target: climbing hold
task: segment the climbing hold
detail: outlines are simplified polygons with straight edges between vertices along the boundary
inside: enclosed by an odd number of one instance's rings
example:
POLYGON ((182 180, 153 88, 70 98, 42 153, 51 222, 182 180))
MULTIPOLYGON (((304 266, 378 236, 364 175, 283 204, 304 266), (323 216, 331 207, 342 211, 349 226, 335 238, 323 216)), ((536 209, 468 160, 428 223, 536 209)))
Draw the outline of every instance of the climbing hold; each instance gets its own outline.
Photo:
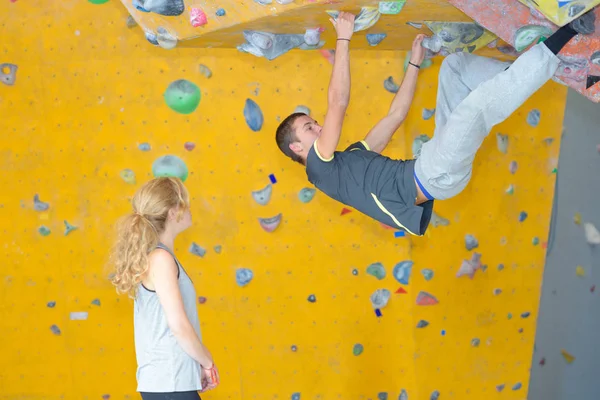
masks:
POLYGON ((508 150, 508 136, 504 134, 500 133, 497 133, 496 138, 497 136, 497 146, 499 151, 504 154, 507 154, 508 150))
POLYGON ((257 203, 264 206, 267 205, 270 200, 272 192, 272 186, 273 185, 269 184, 264 188, 256 191, 252 191, 252 196, 256 202, 257 203))
POLYGON ((400 394, 398 400, 408 400, 408 395, 406 391, 404 390, 406 389, 402 389, 400 394))
MULTIPOLYGON (((425 37, 422 42, 422 47, 432 52, 433 53, 438 53, 441 51, 443 43, 439 36, 435 35, 434 35, 430 37, 425 37)), ((453 39, 449 41, 453 41, 455 39, 453 39)))
POLYGON ((518 383, 515 384, 512 388, 513 391, 517 391, 517 390, 521 389, 522 385, 519 381, 518 383))
POLYGON ((528 215, 525 211, 521 211, 523 212, 520 212, 519 217, 519 222, 523 222, 527 219, 528 215))
POLYGON ((144 11, 149 12, 153 12, 165 16, 177 16, 182 14, 185 9, 184 0, 133 0, 132 2, 135 7, 144 11))
POLYGON ((316 190, 312 188, 305 188, 301 189, 298 195, 299 199, 302 203, 309 203, 314 197, 316 193, 316 190))
POLYGON ((291 400, 300 400, 301 396, 300 393, 293 393, 291 397, 291 400))
POLYGON ((380 1, 379 4, 379 13, 384 14, 392 15, 399 14, 401 11, 406 2, 406 0, 402 0, 398 1, 380 1))
POLYGON ((154 177, 174 177, 179 178, 184 183, 188 176, 188 169, 184 161, 180 158, 176 156, 172 155, 166 155, 162 156, 155 160, 152 166, 152 172, 154 177))
POLYGON ((542 140, 544 141, 543 142, 548 146, 549 146, 554 142, 554 138, 546 138, 542 140))
POLYGON ((493 292, 496 296, 501 294, 502 292, 502 290, 498 288, 495 288, 493 292))
POLYGON ((439 301, 432 295, 426 292, 422 291, 418 294, 416 301, 416 304, 422 306, 426 306, 435 305, 439 303, 439 301))
POLYGON ((269 180, 270 180, 272 184, 276 184, 277 182, 277 180, 274 174, 270 174, 269 176, 269 180))
POLYGON ((532 244, 535 246, 537 246, 539 243, 540 242, 538 237, 534 237, 532 240, 532 244))
POLYGON ((370 297, 371 303, 374 309, 379 309, 384 308, 387 304, 391 296, 391 294, 389 290, 385 289, 377 289, 370 297))
POLYGON ((316 301, 316 296, 313 294, 312 294, 308 296, 307 300, 311 303, 315 303, 316 301))
POLYGON ((596 286, 597 285, 592 285, 590 289, 590 292, 593 293, 595 292, 596 286))
POLYGON ((422 116, 424 120, 428 120, 432 118, 435 113, 436 109, 430 109, 424 108, 422 112, 422 116))
POLYGON ((367 33, 366 38, 370 46, 376 46, 382 42, 387 36, 387 34, 383 33, 377 33, 375 34, 368 34, 367 33))
POLYGON ((511 163, 509 165, 509 170, 511 174, 515 174, 518 168, 518 165, 516 161, 511 161, 511 163))
POLYGON ((439 391, 435 390, 437 391, 432 392, 431 397, 430 395, 430 400, 438 400, 440 395, 439 391))
POLYGON ((135 172, 130 169, 125 169, 120 172, 120 176, 126 183, 131 184, 136 184, 135 172))
POLYGON ((508 313, 507 315, 507 319, 510 320, 512 319, 512 313, 508 313))
POLYGON ((267 5, 272 3, 272 0, 253 0, 257 3, 263 5, 267 5))
POLYGON ((429 324, 428 322, 424 320, 420 320, 417 324, 416 328, 424 328, 428 326, 429 324))
POLYGON ((296 345, 292 345, 291 347, 291 351, 293 352, 297 352, 298 349, 296 345))
POLYGON ((416 29, 422 29, 423 25, 422 23, 408 22, 406 22, 406 24, 416 29))
POLYGON ((497 267, 497 268, 498 271, 502 271, 504 269, 504 265, 503 264, 499 264, 497 267))
MULTIPOLYGON (((365 30, 373 26, 379 19, 381 15, 377 7, 362 7, 361 10, 355 18, 354 28, 354 32, 365 30)), ((326 11, 336 22, 339 15, 339 11, 335 10, 326 11)))
POLYGON ((261 130, 264 120, 264 118, 261 110, 257 103, 252 100, 248 98, 246 101, 243 113, 245 119, 247 124, 252 131, 257 132, 261 130))
POLYGON ((253 274, 252 270, 245 268, 240 268, 236 270, 236 281, 238 285, 242 287, 248 285, 253 278, 253 274))
POLYGON ((579 277, 584 277, 585 275, 585 270, 582 266, 578 265, 576 268, 576 275, 579 277))
POLYGON ((16 74, 18 66, 13 64, 7 63, 2 63, 0 66, 0 81, 7 85, 11 86, 15 84, 16 78, 16 74))
MULTIPOLYGON (((404 66, 403 68, 405 72, 408 68, 410 60, 411 62, 412 51, 407 51, 405 57, 404 62, 404 66)), ((429 58, 425 58, 422 62, 420 66, 420 70, 423 70, 429 67, 433 64, 433 61, 429 58)))
POLYGON ((184 144, 184 148, 188 151, 192 151, 195 147, 195 143, 191 142, 185 142, 184 144))
POLYGON ((77 229, 77 227, 70 224, 65 220, 64 221, 65 227, 65 231, 64 235, 66 236, 72 231, 77 229))
POLYGON ((61 331, 57 325, 52 325, 50 328, 51 332, 55 335, 60 335, 61 333, 61 331))
POLYGON ((205 304, 207 302, 207 298, 202 296, 199 296, 198 299, 198 303, 201 304, 205 304))
POLYGON ((530 312, 525 312, 521 314, 521 318, 525 318, 524 319, 529 317, 530 316, 530 312))
POLYGON ((280 224, 282 218, 282 214, 281 213, 271 218, 259 218, 259 223, 262 228, 267 232, 272 232, 277 229, 277 228, 280 224))
POLYGON ((478 347, 480 344, 480 339, 476 338, 473 338, 471 342, 471 346, 474 347, 478 347))
POLYGON ((463 260, 463 261, 457 273, 456 277, 468 276, 472 280, 476 271, 476 270, 481 268, 481 254, 477 253, 473 253, 471 260, 463 260))
POLYGON ((43 236, 47 236, 51 233, 50 229, 45 226, 41 226, 38 230, 39 233, 43 236))
POLYGON ((445 336, 446 335, 446 331, 445 330, 441 330, 440 334, 442 335, 440 336, 445 336))
POLYGON ((355 276, 357 276, 359 273, 358 269, 354 268, 356 269, 352 269, 352 274, 355 276))
POLYGON ((388 398, 388 393, 386 392, 379 392, 377 396, 378 400, 387 400, 388 398))
POLYGON ((210 68, 203 64, 200 64, 199 67, 199 72, 207 78, 210 79, 212 76, 212 72, 210 69, 210 68))
POLYGON ((448 55, 451 53, 468 51, 470 53, 485 46, 498 37, 496 36, 476 23, 468 22, 454 22, 424 21, 428 28, 434 33, 432 46, 430 46, 424 41, 425 46, 435 53, 439 52, 442 55, 448 55))
POLYGON ((70 320, 87 320, 88 318, 88 312, 71 312, 70 315, 70 320))
POLYGON ((215 253, 220 254, 222 250, 222 246, 220 245, 215 245, 213 249, 214 249, 215 253))
POLYGON ((393 77, 391 76, 384 81, 384 88, 389 92, 395 94, 398 92, 400 87, 395 83, 393 77))
POLYGON ((310 116, 311 112, 309 108, 303 105, 300 105, 295 108, 294 113, 302 113, 306 115, 310 116))
POLYGON ((434 272, 430 269, 425 269, 421 270, 422 275, 423 275, 425 280, 428 281, 432 279, 434 275, 434 272))
POLYGON ((107 0, 88 0, 90 3, 98 5, 103 4, 109 1, 107 0))
POLYGON ((100 306, 101 304, 100 300, 96 298, 97 299, 92 300, 91 304, 93 305, 100 306))
POLYGON ((145 31, 145 36, 147 40, 147 41, 156 46, 158 46, 159 45, 156 34, 150 31, 145 31))
POLYGON ((206 253, 206 249, 205 249, 194 242, 190 245, 189 250, 189 252, 194 255, 201 257, 205 257, 204 256, 206 253))
POLYGON ((442 217, 433 211, 432 210, 432 214, 431 218, 430 223, 433 227, 443 226, 447 226, 451 223, 446 219, 442 217))
POLYGON ((33 199, 34 203, 34 210, 39 211, 45 211, 49 209, 49 204, 45 202, 41 201, 38 194, 35 194, 33 199))
POLYGON ((167 105, 174 111, 183 114, 189 114, 196 110, 201 100, 201 93, 199 87, 190 81, 184 79, 180 79, 171 83, 165 91, 163 96, 167 105))
POLYGON ((579 213, 575 213, 574 218, 574 223, 578 225, 581 225, 581 214, 579 213))
POLYGON ((585 236, 588 243, 588 244, 593 245, 600 245, 600 233, 595 226, 591 223, 584 223, 585 236))
POLYGON ((364 349, 363 345, 358 343, 353 346, 353 354, 354 356, 358 356, 363 353, 364 349))
POLYGON ((134 18, 130 15, 129 15, 126 20, 126 26, 129 28, 133 28, 138 25, 134 18))
POLYGON ((47 307, 50 308, 54 308, 56 304, 56 302, 54 301, 50 301, 47 303, 47 307))
POLYGON ((535 127, 539 125, 541 117, 541 113, 538 109, 534 109, 529 112, 529 113, 527 117, 527 122, 530 126, 535 127))
POLYGON ((510 195, 514 194, 514 187, 511 183, 511 185, 509 185, 505 192, 510 195))
POLYGON ((586 85, 586 89, 590 89, 593 86, 600 82, 600 76, 590 75, 587 76, 586 85))
POLYGON ((226 14, 226 13, 225 9, 221 8, 220 8, 216 11, 216 15, 220 17, 225 16, 226 14))
POLYGON ((540 367, 541 366, 544 366, 546 362, 546 359, 543 357, 542 357, 539 362, 540 367))
POLYGON ((498 392, 502 392, 505 387, 505 385, 503 384, 498 385, 496 387, 496 389, 498 392))
POLYGON ((482 265, 481 268, 482 272, 485 272, 487 269, 487 265, 482 265))
POLYGON ((405 285, 409 285, 409 280, 413 264, 413 261, 402 261, 395 265, 393 272, 394 278, 400 283, 405 285))
POLYGON ((304 38, 304 43, 309 46, 316 46, 320 43, 321 28, 310 28, 305 31, 304 38))
POLYGON ((347 214, 351 212, 352 210, 345 208, 343 208, 340 215, 342 215, 342 216, 347 214))
POLYGON ((407 292, 403 287, 399 287, 399 289, 394 293, 399 294, 407 294, 407 292))
POLYGON ((162 27, 158 27, 157 30, 156 39, 160 47, 169 50, 175 48, 177 45, 177 38, 175 34, 170 32, 166 28, 162 27))
POLYGON ((566 362, 569 364, 573 363, 573 362, 575 359, 576 358, 565 350, 563 349, 562 348, 561 353, 566 362))
POLYGON ((515 34, 515 39, 514 39, 516 51, 521 52, 536 41, 538 38, 543 37, 547 38, 551 36, 554 32, 549 28, 544 26, 532 25, 527 25, 518 29, 515 34))
POLYGON ((468 233, 465 237, 465 246, 468 251, 470 251, 478 247, 479 245, 478 241, 473 235, 469 234, 468 233))
POLYGON ((191 7, 189 12, 190 14, 190 22, 193 27, 197 27, 202 26, 208 23, 207 15, 205 13, 202 9, 195 7, 191 7))
POLYGON ((148 143, 142 143, 138 145, 138 149, 142 151, 146 152, 151 150, 151 145, 148 143))
POLYGON ((305 43, 304 34, 275 34, 267 32, 249 31, 244 31, 244 37, 247 41, 236 48, 240 51, 259 57, 264 57, 270 61, 286 53, 292 49, 300 46, 305 43))
POLYGON ((385 279, 386 273, 384 266, 380 263, 378 262, 372 264, 368 266, 366 270, 367 274, 368 274, 375 277, 379 280, 385 279))
POLYGON ((427 143, 430 139, 430 137, 424 134, 421 134, 414 139, 412 145, 413 158, 419 158, 420 156, 423 144, 427 143))

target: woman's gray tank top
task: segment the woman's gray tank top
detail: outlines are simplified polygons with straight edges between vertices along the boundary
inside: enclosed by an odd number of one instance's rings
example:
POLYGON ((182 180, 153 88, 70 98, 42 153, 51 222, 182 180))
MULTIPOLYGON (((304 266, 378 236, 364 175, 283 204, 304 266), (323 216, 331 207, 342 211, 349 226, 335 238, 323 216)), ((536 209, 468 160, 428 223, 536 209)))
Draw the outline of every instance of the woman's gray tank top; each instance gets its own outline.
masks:
MULTIPOLYGON (((168 326, 166 317, 156 292, 146 289, 142 284, 137 292, 134 303, 134 326, 136 357, 138 366, 136 375, 138 384, 137 392, 173 392, 201 390, 201 366, 181 348, 168 326)), ((196 302, 196 293, 191 280, 171 250, 160 243, 157 247, 168 251, 175 259, 178 269, 178 283, 186 314, 190 322, 200 338, 200 328, 196 302)))

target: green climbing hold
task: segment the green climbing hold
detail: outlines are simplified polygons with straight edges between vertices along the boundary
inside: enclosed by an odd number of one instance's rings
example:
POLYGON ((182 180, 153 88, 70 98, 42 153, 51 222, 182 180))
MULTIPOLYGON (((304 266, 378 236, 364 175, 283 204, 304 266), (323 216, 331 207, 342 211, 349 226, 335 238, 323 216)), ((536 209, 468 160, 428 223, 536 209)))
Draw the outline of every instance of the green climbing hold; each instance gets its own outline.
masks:
POLYGON ((199 87, 190 81, 183 79, 174 81, 170 84, 164 93, 164 98, 168 106, 175 111, 182 114, 189 114, 196 110, 201 100, 201 93, 199 87))
POLYGON ((97 5, 106 3, 110 0, 87 0, 91 3, 94 4, 99 4, 97 5))
POLYGON ((386 272, 384 267, 381 263, 377 262, 372 264, 368 266, 366 270, 367 274, 371 275, 380 280, 384 279, 386 275, 386 272))
POLYGON ((537 38, 544 37, 549 37, 554 32, 549 28, 544 26, 534 25, 528 25, 520 28, 515 34, 515 48, 518 52, 522 52, 524 50, 530 45, 534 43, 537 38))
POLYGON ((46 236, 50 235, 51 232, 50 229, 45 226, 41 226, 38 230, 38 231, 42 236, 46 236))
POLYGON ((184 183, 188 176, 188 169, 184 161, 180 158, 176 156, 172 155, 166 155, 159 158, 153 163, 152 168, 152 172, 155 177, 174 177, 179 178, 184 183))
POLYGON ((354 356, 358 356, 363 353, 364 348, 362 344, 355 344, 353 348, 353 352, 354 356))

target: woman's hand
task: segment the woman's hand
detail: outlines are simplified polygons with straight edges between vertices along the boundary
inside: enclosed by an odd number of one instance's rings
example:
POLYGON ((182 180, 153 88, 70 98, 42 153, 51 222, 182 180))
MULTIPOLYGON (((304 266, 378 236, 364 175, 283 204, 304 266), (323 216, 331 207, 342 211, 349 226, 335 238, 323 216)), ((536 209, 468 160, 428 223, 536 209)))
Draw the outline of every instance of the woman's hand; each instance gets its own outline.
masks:
POLYGON ((220 381, 220 377, 217 369, 214 364, 209 368, 202 367, 201 374, 201 378, 202 388, 201 392, 204 392, 215 389, 219 385, 220 381))

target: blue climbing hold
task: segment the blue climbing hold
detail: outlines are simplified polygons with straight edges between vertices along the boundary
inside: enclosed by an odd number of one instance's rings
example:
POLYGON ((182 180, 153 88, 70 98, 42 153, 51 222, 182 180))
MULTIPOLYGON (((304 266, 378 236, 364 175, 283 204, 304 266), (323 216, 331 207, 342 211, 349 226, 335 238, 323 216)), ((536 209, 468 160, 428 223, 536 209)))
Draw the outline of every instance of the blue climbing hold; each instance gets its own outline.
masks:
POLYGON ((56 304, 56 302, 54 301, 50 301, 47 303, 47 307, 50 308, 54 308, 56 304))
POLYGON ((541 113, 539 109, 535 109, 531 110, 527 117, 527 122, 530 126, 535 127, 539 125, 541 117, 541 113))
POLYGON ((434 272, 430 269, 423 269, 421 272, 424 277, 425 280, 428 281, 432 279, 434 275, 434 272))
POLYGON ((298 349, 296 345, 292 345, 291 347, 291 351, 293 352, 297 352, 298 349))
POLYGON ((417 324, 417 328, 424 328, 428 326, 429 324, 428 322, 424 320, 420 320, 417 324))
POLYGON ((64 235, 66 236, 71 232, 77 229, 77 227, 70 224, 65 220, 64 221, 65 227, 65 231, 64 235))
POLYGON ((530 312, 525 312, 521 314, 521 317, 524 318, 528 318, 530 316, 530 312))
POLYGON ((366 37, 368 42, 370 46, 376 46, 384 40, 387 36, 387 34, 383 33, 378 33, 374 34, 367 34, 366 37))
POLYGON ((408 395, 405 389, 402 389, 400 394, 398 400, 408 400, 408 395))
POLYGON ((314 197, 316 193, 316 190, 312 188, 305 188, 301 189, 298 195, 299 199, 302 203, 309 203, 314 197))
POLYGON ((190 247, 189 250, 189 252, 197 256, 202 257, 206 254, 206 250, 204 248, 193 242, 190 247))
POLYGON ((517 390, 521 389, 522 385, 519 381, 518 383, 515 384, 512 388, 513 391, 517 391, 517 390))
POLYGON ((60 328, 56 325, 52 325, 50 328, 51 332, 56 335, 60 335, 61 333, 61 332, 60 328))
POLYGON ((247 124, 253 132, 257 132, 261 130, 264 120, 262 112, 258 104, 251 99, 247 99, 245 105, 243 113, 247 124))
POLYGON ((222 250, 222 246, 220 245, 215 245, 213 249, 214 249, 215 253, 220 254, 222 250))
POLYGON ((35 194, 34 197, 34 210, 39 211, 45 211, 49 209, 49 204, 45 202, 41 201, 38 194, 35 194))
POLYGON ((316 296, 313 294, 312 294, 308 296, 307 300, 312 303, 315 303, 316 301, 316 296))
POLYGON ((395 265, 393 272, 394 278, 400 283, 405 285, 409 285, 409 280, 413 263, 412 261, 403 261, 395 265))
POLYGON ((428 120, 432 118, 436 111, 436 109, 430 109, 424 108, 422 112, 422 117, 424 120, 428 120))
POLYGON ((526 220, 528 216, 528 214, 524 211, 522 211, 519 215, 519 222, 522 222, 526 220))
POLYGON ((238 285, 243 287, 250 283, 253 277, 253 273, 250 269, 244 268, 238 268, 236 272, 236 281, 238 285))
POLYGON ((357 276, 359 273, 358 269, 353 269, 352 272, 353 275, 357 276))
POLYGON ((473 235, 467 234, 465 237, 465 246, 468 251, 470 251, 478 247, 479 244, 478 241, 473 235))
POLYGON ((432 392, 431 397, 430 395, 430 400, 438 400, 440 395, 439 391, 435 390, 437 391, 432 392))
POLYGON ((301 396, 300 393, 296 392, 297 393, 293 393, 291 397, 291 400, 300 400, 301 396))
POLYGON ((377 398, 378 396, 378 400, 387 400, 388 398, 388 393, 386 392, 380 392, 379 394, 378 392, 377 398))
POLYGON ((353 354, 354 356, 358 356, 363 353, 364 349, 364 346, 361 344, 358 343, 354 345, 353 350, 353 354))
POLYGON ((100 300, 99 299, 96 299, 92 300, 91 304, 93 305, 100 306, 101 304, 100 300))
POLYGON ((216 11, 216 15, 220 17, 226 15, 226 13, 225 9, 221 8, 220 8, 216 11))
POLYGON ((151 145, 148 143, 142 143, 138 145, 138 148, 141 152, 142 151, 146 152, 151 150, 151 145))
POLYGON ((503 264, 499 264, 497 267, 497 268, 498 271, 502 271, 504 269, 504 265, 503 264))

